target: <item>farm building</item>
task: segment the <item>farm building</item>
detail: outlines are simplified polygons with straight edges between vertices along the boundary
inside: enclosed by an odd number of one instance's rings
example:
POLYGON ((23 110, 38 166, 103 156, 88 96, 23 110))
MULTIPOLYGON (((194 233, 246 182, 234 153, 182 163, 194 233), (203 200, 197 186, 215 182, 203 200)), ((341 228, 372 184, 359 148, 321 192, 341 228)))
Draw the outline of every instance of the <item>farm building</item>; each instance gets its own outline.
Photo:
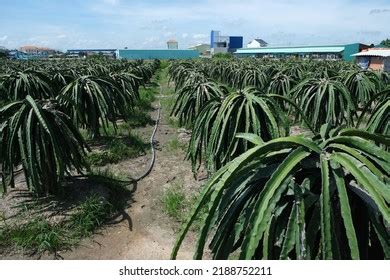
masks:
POLYGON ((193 46, 189 48, 189 49, 198 51, 200 55, 206 56, 210 55, 210 45, 208 44, 200 44, 193 46))
POLYGON ((261 39, 255 39, 253 40, 247 44, 247 48, 258 48, 267 47, 268 45, 268 43, 261 39))
POLYGON ((281 58, 295 57, 304 58, 321 59, 338 60, 353 61, 354 57, 351 55, 366 49, 370 46, 358 43, 353 43, 355 44, 339 45, 313 46, 268 47, 256 48, 245 48, 237 50, 234 54, 238 57, 258 57, 281 58))
POLYGON ((357 62, 360 67, 364 69, 381 70, 388 72, 390 72, 390 48, 371 48, 373 49, 368 49, 353 55, 351 55, 357 58, 357 62))
POLYGON ((56 50, 44 47, 32 46, 28 45, 30 46, 23 46, 18 50, 30 56, 47 56, 50 54, 55 54, 56 52, 56 50))
POLYGON ((162 60, 167 59, 190 59, 199 57, 199 52, 195 50, 139 50, 121 49, 116 50, 116 57, 119 59, 129 59, 127 60, 144 59, 146 60, 151 59, 158 59, 162 60))

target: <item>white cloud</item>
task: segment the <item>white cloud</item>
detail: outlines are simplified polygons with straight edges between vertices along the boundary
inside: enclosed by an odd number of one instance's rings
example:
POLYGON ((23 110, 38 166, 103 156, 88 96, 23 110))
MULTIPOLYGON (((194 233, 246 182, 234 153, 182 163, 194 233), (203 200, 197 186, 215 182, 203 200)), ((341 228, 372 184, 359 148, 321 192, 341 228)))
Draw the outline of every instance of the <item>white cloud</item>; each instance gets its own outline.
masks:
POLYGON ((372 9, 369 14, 377 14, 386 13, 390 13, 390 9, 372 9))
POLYGON ((161 38, 155 37, 150 37, 146 39, 142 44, 144 45, 148 45, 156 43, 161 40, 159 39, 161 38))
POLYGON ((205 34, 195 34, 191 37, 193 37, 193 39, 205 39, 209 37, 209 35, 205 34))
POLYGON ((168 31, 163 34, 165 38, 166 37, 171 37, 175 35, 175 33, 171 31, 168 31))
POLYGON ((59 34, 61 35, 57 35, 56 38, 61 39, 63 39, 67 37, 67 35, 63 34, 59 34))
POLYGON ((4 41, 7 40, 8 36, 7 35, 3 35, 5 36, 0 37, 0 41, 4 41))
POLYGON ((190 35, 187 33, 183 33, 182 36, 183 39, 185 39, 190 35))

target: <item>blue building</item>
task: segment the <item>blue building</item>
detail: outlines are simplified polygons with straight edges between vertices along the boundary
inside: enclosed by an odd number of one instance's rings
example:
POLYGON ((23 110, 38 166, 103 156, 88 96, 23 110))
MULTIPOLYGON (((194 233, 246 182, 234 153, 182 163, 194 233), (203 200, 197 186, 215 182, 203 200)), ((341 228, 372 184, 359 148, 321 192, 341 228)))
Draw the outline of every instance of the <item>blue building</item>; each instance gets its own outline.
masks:
POLYGON ((222 32, 213 30, 212 29, 210 38, 211 54, 224 53, 233 53, 237 51, 237 49, 243 48, 243 37, 241 36, 229 36, 221 35, 221 33, 222 32))
POLYGON ((199 52, 195 50, 170 50, 172 49, 166 50, 156 50, 158 49, 150 50, 139 50, 121 49, 117 49, 116 52, 116 58, 119 59, 137 60, 138 59, 150 60, 155 59, 163 60, 176 59, 191 59, 199 57, 199 52))
POLYGON ((24 52, 17 50, 11 50, 8 52, 8 56, 10 59, 23 60, 27 60, 38 59, 47 58, 47 56, 45 55, 40 54, 36 54, 32 55, 33 54, 28 54, 24 52))

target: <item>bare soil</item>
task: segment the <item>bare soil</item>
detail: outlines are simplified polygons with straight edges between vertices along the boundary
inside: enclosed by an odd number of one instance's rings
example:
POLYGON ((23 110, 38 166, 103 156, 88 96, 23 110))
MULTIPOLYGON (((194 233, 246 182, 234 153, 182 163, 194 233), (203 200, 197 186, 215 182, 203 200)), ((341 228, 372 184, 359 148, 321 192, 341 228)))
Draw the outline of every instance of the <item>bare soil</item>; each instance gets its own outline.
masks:
MULTIPOLYGON (((65 259, 162 259, 169 259, 180 225, 165 214, 162 209, 161 198, 165 188, 175 181, 182 183, 188 193, 197 192, 202 182, 196 181, 191 171, 191 164, 184 160, 185 153, 180 150, 170 151, 167 144, 174 136, 179 134, 178 130, 164 123, 164 115, 168 112, 161 111, 161 121, 156 134, 157 147, 156 162, 151 174, 137 184, 130 206, 125 212, 127 219, 105 229, 91 239, 84 240, 79 246, 71 251, 59 253, 65 259)), ((136 177, 147 168, 150 158, 150 154, 148 155, 107 166, 112 171, 127 174, 131 177, 136 177)), ((196 238, 195 233, 191 233, 187 239, 178 255, 178 259, 192 259, 196 238)), ((137 133, 148 140, 154 127, 150 126, 145 128, 137 129, 137 133)), ((151 118, 156 119, 157 110, 153 110, 151 118)))

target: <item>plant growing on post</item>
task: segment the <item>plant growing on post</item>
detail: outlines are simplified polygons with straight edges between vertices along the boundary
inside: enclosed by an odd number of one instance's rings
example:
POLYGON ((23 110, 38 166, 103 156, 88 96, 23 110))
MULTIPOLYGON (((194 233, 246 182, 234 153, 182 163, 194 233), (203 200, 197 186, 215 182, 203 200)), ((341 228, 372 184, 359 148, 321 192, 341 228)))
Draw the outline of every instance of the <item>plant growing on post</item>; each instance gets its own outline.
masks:
POLYGON ((54 97, 56 93, 52 89, 49 77, 43 72, 36 71, 30 70, 22 72, 14 72, 9 74, 5 74, 0 76, 0 83, 2 83, 4 94, 7 99, 11 101, 22 100, 28 95, 32 96, 33 98, 40 99, 48 99, 54 97))
POLYGON ((358 120, 356 126, 358 128, 362 126, 361 124, 365 121, 366 122, 364 128, 368 131, 372 133, 377 133, 389 136, 390 134, 390 89, 381 92, 376 95, 367 103, 358 120), (367 113, 371 111, 371 113, 367 118, 367 113), (371 104, 375 104, 374 106, 371 104))
POLYGON ((315 130, 318 131, 322 125, 326 123, 335 126, 344 125, 353 126, 353 118, 356 114, 356 105, 347 88, 340 82, 336 80, 327 78, 323 78, 319 79, 306 79, 294 88, 294 99, 315 130))
POLYGON ((60 188, 60 183, 66 174, 70 174, 71 170, 75 170, 82 174, 83 169, 88 167, 84 160, 85 152, 87 146, 79 132, 68 116, 57 109, 57 105, 50 101, 35 101, 31 96, 27 96, 24 100, 13 102, 0 109, 0 160, 3 176, 3 186, 6 190, 7 185, 13 184, 14 176, 14 168, 21 164, 24 172, 28 188, 34 191, 37 195, 42 196, 59 193, 60 188))
POLYGON ((58 98, 61 104, 64 106, 76 125, 81 126, 89 130, 93 138, 99 137, 100 133, 99 128, 102 127, 105 131, 111 121, 114 127, 116 127, 116 119, 117 115, 121 115, 123 118, 126 114, 126 108, 131 105, 131 96, 116 87, 116 83, 110 79, 99 78, 94 76, 83 76, 78 78, 64 88, 58 98))
MULTIPOLYGON (((390 259, 390 235, 388 226, 390 222, 390 154, 375 144, 390 145, 390 138, 360 130, 348 129, 344 130, 332 129, 325 124, 321 129, 321 134, 311 139, 300 136, 293 136, 275 139, 263 144, 259 144, 235 159, 222 168, 210 179, 195 206, 190 217, 180 233, 171 256, 175 258, 185 236, 195 220, 201 218, 202 227, 194 257, 201 260, 207 241, 211 240, 209 245, 214 259, 227 259, 233 252, 240 252, 239 259, 390 259), (203 207, 208 207, 205 215, 198 217, 203 207)), ((246 135, 247 139, 257 144, 256 136, 246 135)))
POLYGON ((217 116, 222 103, 222 98, 216 98, 207 102, 196 118, 186 156, 192 163, 192 171, 195 173, 197 169, 201 166, 202 161, 206 159, 204 154, 205 152, 207 157, 206 149, 208 147, 213 125, 217 116))
POLYGON ((205 160, 208 170, 212 172, 219 168, 248 149, 253 145, 245 139, 235 137, 237 133, 253 133, 259 136, 263 141, 267 141, 279 137, 288 132, 287 120, 282 111, 276 103, 274 98, 265 94, 262 94, 253 88, 247 88, 242 91, 238 91, 230 94, 220 102, 215 101, 212 105, 207 106, 201 112, 197 121, 194 127, 188 152, 188 157, 193 160, 193 165, 205 149, 205 160))
POLYGON ((141 84, 142 80, 142 79, 138 77, 133 74, 122 72, 124 73, 111 73, 110 76, 117 84, 117 88, 121 90, 122 91, 124 95, 128 95, 130 101, 133 105, 140 98, 139 93, 139 88, 141 84))
POLYGON ((262 69, 259 69, 254 67, 252 68, 245 68, 241 70, 243 73, 242 75, 237 77, 237 79, 235 83, 236 88, 241 89, 244 87, 253 87, 259 90, 263 90, 264 89, 268 86, 269 82, 268 76, 265 73, 262 69))
POLYGON ((196 118, 204 107, 207 102, 213 99, 217 98, 221 98, 227 93, 227 89, 219 86, 212 82, 199 82, 195 83, 190 83, 186 84, 177 92, 178 96, 175 103, 173 108, 171 114, 179 119, 180 125, 185 126, 192 126, 196 118))
POLYGON ((379 76, 375 72, 362 70, 354 70, 350 71, 347 71, 344 76, 344 82, 346 86, 349 90, 356 104, 360 104, 363 106, 365 106, 369 100, 370 101, 373 96, 383 88, 383 84, 379 76))
POLYGON ((373 133, 379 133, 385 135, 390 136, 390 97, 389 97, 377 105, 368 121, 367 126, 367 130, 373 133))
POLYGON ((281 73, 277 73, 271 80, 268 88, 268 92, 278 94, 289 98, 291 97, 290 95, 291 91, 295 84, 295 81, 290 78, 290 77, 286 75, 281 73))

